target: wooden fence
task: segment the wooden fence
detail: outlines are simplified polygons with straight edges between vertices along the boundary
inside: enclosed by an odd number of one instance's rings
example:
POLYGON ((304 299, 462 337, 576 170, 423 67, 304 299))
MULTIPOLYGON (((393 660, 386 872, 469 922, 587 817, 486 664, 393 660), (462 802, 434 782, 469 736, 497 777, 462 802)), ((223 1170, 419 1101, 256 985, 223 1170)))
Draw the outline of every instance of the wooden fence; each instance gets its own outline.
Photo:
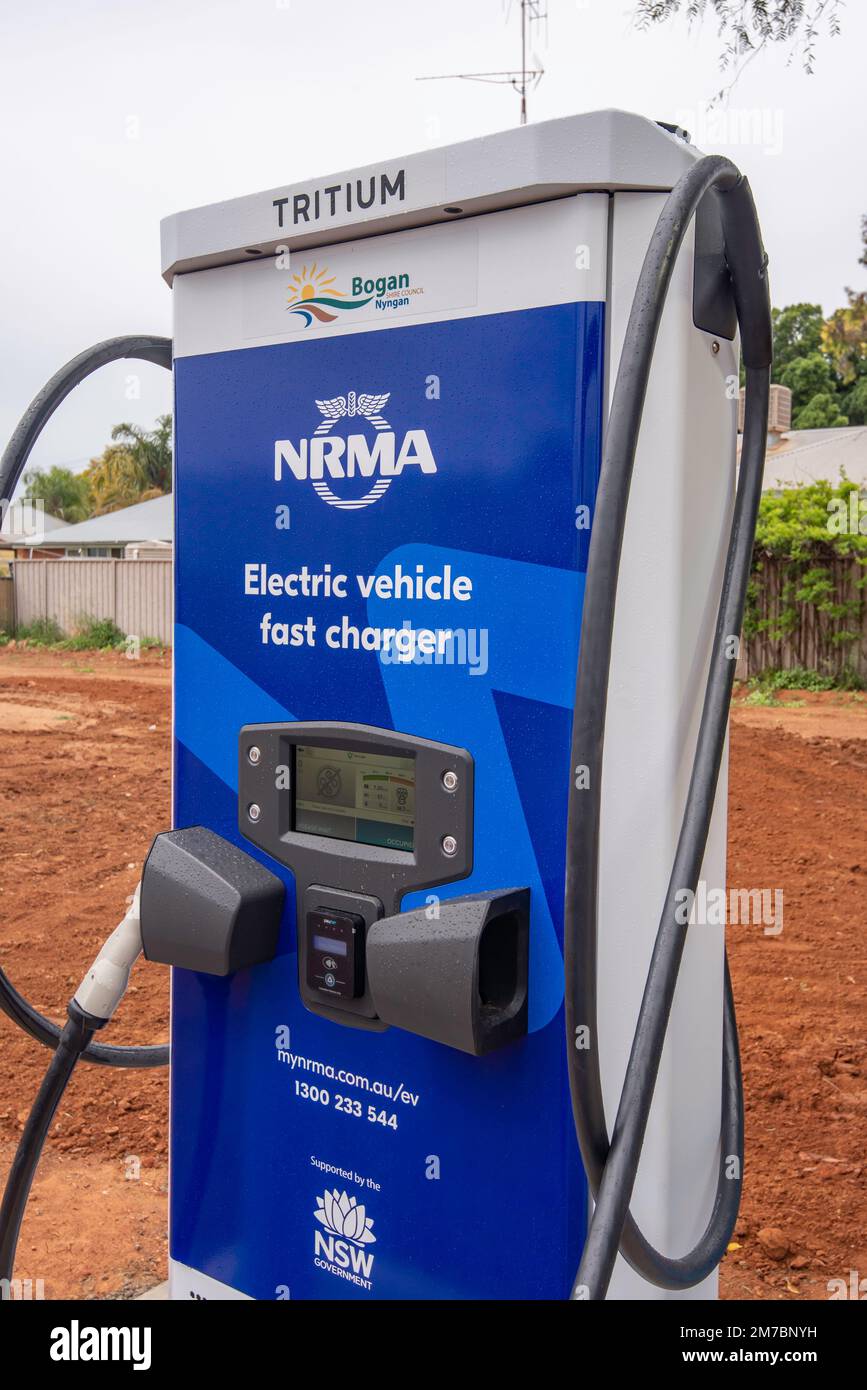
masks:
MULTIPOLYGON (((813 605, 794 605, 797 612, 797 624, 780 640, 763 631, 743 642, 736 674, 740 680, 769 669, 789 669, 800 667, 817 670, 826 675, 838 675, 846 668, 853 669, 862 679, 867 679, 867 591, 857 588, 857 581, 867 575, 866 569, 848 558, 820 562, 829 571, 832 582, 831 596, 836 603, 856 602, 860 609, 853 618, 843 618, 836 624, 817 612, 813 605), (854 641, 836 643, 830 640, 834 632, 844 629, 858 633, 854 641)), ((765 558, 757 587, 755 616, 763 623, 769 621, 772 629, 779 623, 780 616, 793 602, 784 595, 785 569, 779 562, 765 558)))
POLYGON ((127 635, 157 639, 166 644, 172 642, 172 560, 81 559, 73 558, 53 560, 16 560, 12 564, 15 607, 15 624, 18 630, 41 618, 54 620, 64 632, 71 633, 87 619, 110 619, 127 635))

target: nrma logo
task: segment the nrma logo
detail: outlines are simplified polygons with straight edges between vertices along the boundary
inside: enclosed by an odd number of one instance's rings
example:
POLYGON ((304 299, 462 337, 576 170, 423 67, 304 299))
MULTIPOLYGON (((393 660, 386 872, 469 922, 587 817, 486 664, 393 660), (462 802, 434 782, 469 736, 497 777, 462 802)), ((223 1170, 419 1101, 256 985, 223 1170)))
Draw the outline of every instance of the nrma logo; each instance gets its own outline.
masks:
POLYGON ((381 412, 390 399, 390 393, 368 394, 351 391, 346 395, 315 402, 323 418, 311 438, 298 441, 275 440, 274 481, 281 482, 285 465, 297 481, 309 481, 319 497, 328 504, 344 510, 357 510, 378 501, 406 467, 418 467, 423 474, 437 473, 437 466, 426 432, 422 430, 407 430, 399 445, 397 436, 381 412), (331 481, 374 478, 373 486, 361 496, 340 495, 332 489, 331 481), (347 436, 332 434, 333 427, 343 418, 357 421, 366 427, 366 433, 350 432, 347 436))
POLYGON ((317 1208, 315 1218, 325 1228, 325 1232, 316 1229, 314 1239, 314 1265, 338 1277, 344 1278, 370 1289, 375 1256, 363 1248, 377 1241, 372 1231, 373 1220, 366 1215, 365 1206, 344 1191, 339 1193, 336 1188, 316 1198, 317 1208))

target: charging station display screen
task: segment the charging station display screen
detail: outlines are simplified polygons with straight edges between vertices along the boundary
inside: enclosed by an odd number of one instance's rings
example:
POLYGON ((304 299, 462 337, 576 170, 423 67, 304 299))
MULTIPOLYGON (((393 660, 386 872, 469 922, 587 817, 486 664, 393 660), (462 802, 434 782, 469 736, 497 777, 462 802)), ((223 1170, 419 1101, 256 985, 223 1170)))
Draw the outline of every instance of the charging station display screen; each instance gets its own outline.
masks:
POLYGON ((330 837, 411 852, 414 844, 415 806, 415 759, 370 751, 361 752, 327 747, 297 745, 295 752, 293 829, 297 832, 330 837))
POLYGON ((348 947, 346 941, 314 934, 312 938, 312 943, 314 950, 321 953, 342 956, 346 956, 348 952, 348 947))

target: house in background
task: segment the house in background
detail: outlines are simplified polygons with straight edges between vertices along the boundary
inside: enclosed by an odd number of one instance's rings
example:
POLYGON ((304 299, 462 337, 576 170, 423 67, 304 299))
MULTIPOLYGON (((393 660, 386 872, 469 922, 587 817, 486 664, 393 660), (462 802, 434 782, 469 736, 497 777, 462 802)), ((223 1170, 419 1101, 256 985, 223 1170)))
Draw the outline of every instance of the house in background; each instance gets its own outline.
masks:
POLYGON ((775 441, 770 441, 765 462, 763 491, 826 480, 836 485, 844 473, 848 480, 857 484, 862 495, 867 489, 867 425, 823 429, 791 430, 775 441))
MULTIPOLYGON (((867 425, 799 430, 791 428, 791 391, 785 386, 775 384, 770 387, 770 402, 767 445, 763 482, 765 492, 823 481, 836 485, 843 476, 857 484, 862 496, 867 492, 867 425)), ((743 429, 744 393, 741 389, 738 428, 743 429)))
POLYGON ((11 565, 12 580, 0 585, 0 600, 5 599, 5 611, 0 603, 0 626, 5 632, 27 633, 36 623, 53 623, 64 635, 83 631, 95 621, 109 620, 125 635, 172 643, 173 498, 168 494, 79 523, 47 530, 33 559, 18 554, 11 565))
POLYGON ((8 507, 0 520, 0 577, 9 577, 9 563, 14 559, 35 558, 56 558, 57 550, 45 547, 46 536, 58 530, 69 529, 65 521, 44 511, 25 501, 15 501, 8 507))
POLYGON ((165 495, 65 527, 61 533, 47 535, 41 547, 46 557, 117 559, 171 559, 173 542, 173 495, 165 495))

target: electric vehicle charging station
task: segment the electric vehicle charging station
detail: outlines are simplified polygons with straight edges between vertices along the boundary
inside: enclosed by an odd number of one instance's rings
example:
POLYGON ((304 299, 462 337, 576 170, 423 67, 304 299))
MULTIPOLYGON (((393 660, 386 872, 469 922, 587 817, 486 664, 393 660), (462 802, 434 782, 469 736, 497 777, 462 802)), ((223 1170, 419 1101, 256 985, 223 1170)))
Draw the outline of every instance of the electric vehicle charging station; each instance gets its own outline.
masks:
MULTIPOLYGON (((289 904, 276 960, 242 981, 176 974, 173 987, 172 1292, 275 1297, 284 1286, 293 1297, 564 1297, 583 1236, 587 1195, 571 1121, 563 1044, 562 888, 572 702, 586 555, 611 375, 647 242, 667 192, 695 156, 684 141, 644 120, 613 114, 559 121, 178 215, 163 225, 164 271, 173 288, 177 443, 176 824, 201 824, 263 850, 285 877, 289 904), (332 994, 310 975, 321 905, 363 918, 422 908, 436 928, 437 897, 515 887, 530 888, 527 1035, 520 1043, 478 1059, 393 1027, 383 1034, 354 1026, 373 1005, 332 994), (354 1245, 318 1215, 334 1190, 364 1207, 374 1241, 354 1245), (415 736, 445 745, 421 785, 415 736), (292 740, 292 721, 334 721, 338 727, 292 740), (351 765, 352 725, 373 726, 369 744, 351 765), (399 897, 373 882, 380 864, 399 897), (392 759, 393 729, 409 739, 392 759)), ((656 926, 646 908, 663 897, 698 718, 709 600, 719 589, 734 483, 736 345, 694 325, 691 247, 683 249, 655 363, 621 579, 603 798, 600 1015, 611 1102, 618 1095, 656 926)), ((637 1195, 646 1225, 665 1248, 686 1248, 702 1230, 718 1144, 723 932, 709 927, 689 941, 637 1195)), ((724 786, 704 863, 708 884, 724 884, 724 786)), ((617 1287, 628 1297, 644 1291, 624 1268, 617 1287)), ((427 986, 423 950, 413 991, 427 986)))
MULTIPOLYGON (((568 1297, 593 1208, 572 1112, 587 1056, 597 1059, 607 1114, 617 1114, 659 924, 706 729, 712 722, 721 774, 702 784, 706 813, 696 869, 710 888, 725 885, 725 725, 707 717, 733 550, 753 527, 733 525, 739 321, 766 330, 748 294, 768 295, 757 227, 744 250, 718 204, 750 195, 727 161, 703 161, 682 135, 626 113, 605 112, 553 121, 176 215, 162 224, 163 270, 174 300, 176 564, 174 825, 189 828, 156 839, 143 877, 141 919, 145 955, 172 964, 170 1296, 176 1299, 556 1299, 568 1297), (631 344, 640 335, 645 278, 674 189, 685 187, 699 218, 660 250, 668 303, 646 333, 648 375, 628 513, 599 487, 631 344), (624 519, 612 569, 610 658, 596 663, 590 530, 617 507, 624 519), (569 984, 584 968, 568 933, 579 916, 594 962, 595 1017, 577 1012, 569 984), (593 745, 580 697, 594 680, 607 691, 593 745), (599 870, 585 875, 571 847, 583 836, 599 870), (599 883, 592 913, 573 909, 599 883)), ((648 1241, 676 1257, 696 1246, 718 1207, 717 1174, 734 1155, 719 1135, 736 1044, 727 1031, 723 928, 698 925, 686 937, 646 1130, 625 1198, 648 1241)), ((697 1279, 647 1279, 636 1255, 616 1260, 608 1297, 715 1297, 714 1259, 697 1279)), ((750 440, 764 442, 760 405, 750 440)), ((764 371, 764 344, 746 366, 764 371)))

